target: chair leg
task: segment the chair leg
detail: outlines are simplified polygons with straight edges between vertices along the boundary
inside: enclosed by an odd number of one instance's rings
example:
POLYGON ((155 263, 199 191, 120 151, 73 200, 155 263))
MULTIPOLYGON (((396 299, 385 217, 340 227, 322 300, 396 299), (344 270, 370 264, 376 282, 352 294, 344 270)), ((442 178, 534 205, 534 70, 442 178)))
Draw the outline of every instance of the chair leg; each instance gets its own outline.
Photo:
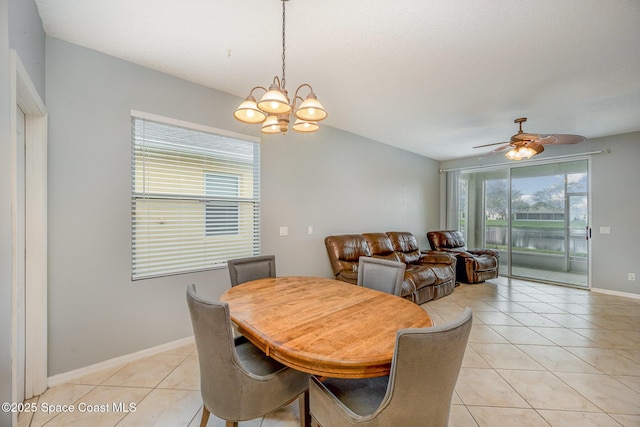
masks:
POLYGON ((225 426, 228 427, 238 427, 238 422, 232 421, 226 421, 226 422, 225 426))
POLYGON ((210 411, 203 405, 202 419, 201 420, 200 427, 206 427, 210 415, 210 411))
POLYGON ((311 427, 311 418, 309 408, 309 393, 308 389, 298 397, 299 408, 300 420, 300 427, 311 427))

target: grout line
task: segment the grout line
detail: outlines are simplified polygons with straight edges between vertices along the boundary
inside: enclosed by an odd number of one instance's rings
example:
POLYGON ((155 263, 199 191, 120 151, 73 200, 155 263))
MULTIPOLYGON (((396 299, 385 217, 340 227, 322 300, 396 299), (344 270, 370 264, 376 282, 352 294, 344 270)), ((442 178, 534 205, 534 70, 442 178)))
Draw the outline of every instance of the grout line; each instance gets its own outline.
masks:
MULTIPOLYGON (((634 350, 629 343, 629 349, 614 347, 606 342, 612 341, 608 335, 617 334, 615 342, 625 337, 634 338, 637 332, 634 328, 616 329, 616 316, 623 316, 625 321, 620 326, 632 325, 634 321, 640 321, 640 301, 615 295, 594 294, 585 289, 566 288, 556 289, 555 285, 530 283, 499 278, 482 285, 462 285, 447 297, 422 304, 422 308, 439 319, 445 319, 468 305, 476 304, 480 308, 494 307, 495 311, 476 311, 486 313, 487 319, 494 315, 505 316, 519 325, 506 325, 486 323, 478 318, 474 326, 482 326, 506 340, 508 345, 530 358, 537 361, 520 347, 528 345, 561 349, 600 372, 578 372, 553 370, 538 362, 542 369, 538 372, 548 372, 612 420, 619 422, 608 412, 561 378, 560 373, 601 376, 613 380, 631 393, 640 393, 635 389, 602 370, 584 358, 572 353, 569 349, 584 348, 594 352, 604 349, 629 362, 630 366, 640 366, 640 362, 622 350, 634 350), (497 330, 502 328, 524 327, 548 340, 553 344, 514 343, 497 330), (593 347, 567 345, 564 336, 565 331, 577 334, 593 343, 593 347), (540 313, 533 309, 527 309, 526 304, 547 304, 565 313, 540 313), (559 339, 552 340, 538 332, 536 328, 546 328, 562 330, 559 339), (591 328, 567 326, 574 318, 584 320, 591 328), (601 334, 606 337, 595 342, 588 337, 592 334, 601 334), (524 323, 515 317, 536 317, 524 323), (508 311, 521 306, 527 312, 516 312, 508 311), (516 301, 524 296, 537 301, 516 301), (543 320, 548 321, 550 325, 535 325, 543 320), (553 315, 570 316, 564 319, 553 315), (553 299, 546 303, 545 298, 553 299), (593 321, 605 326, 600 326, 593 321)), ((601 412, 536 408, 504 377, 476 350, 477 357, 487 366, 483 367, 469 367, 461 369, 490 370, 504 381, 530 408, 519 408, 507 406, 469 405, 465 403, 459 393, 455 391, 459 403, 451 405, 464 407, 465 415, 469 417, 479 426, 484 421, 475 417, 470 409, 476 407, 532 410, 547 424, 551 423, 541 414, 542 410, 588 414, 601 412)), ((76 383, 71 380, 69 384, 92 387, 76 403, 98 387, 143 388, 149 391, 139 400, 138 405, 147 400, 154 390, 176 390, 194 392, 195 390, 176 388, 158 388, 162 383, 193 356, 197 356, 197 350, 191 349, 188 354, 171 350, 161 352, 173 356, 182 356, 181 360, 152 387, 109 385, 103 384, 135 360, 126 363, 97 385, 76 383)), ((202 407, 201 405, 186 425, 199 425, 197 418, 202 407)), ((479 342, 469 342, 467 348, 473 349, 473 345, 497 344, 483 341, 481 337, 479 342)), ((532 370, 513 367, 499 369, 503 371, 532 370)), ((268 424, 264 417, 254 423, 261 426, 268 424)), ((27 426, 35 426, 32 413, 27 426)), ((114 424, 119 425, 127 418, 127 414, 114 424)), ((39 396, 34 398, 38 405, 43 397, 39 396)), ((630 376, 628 372, 617 376, 630 376)), ((537 305, 538 309, 544 309, 543 305, 537 305)), ((575 341, 569 336, 570 343, 575 341)))

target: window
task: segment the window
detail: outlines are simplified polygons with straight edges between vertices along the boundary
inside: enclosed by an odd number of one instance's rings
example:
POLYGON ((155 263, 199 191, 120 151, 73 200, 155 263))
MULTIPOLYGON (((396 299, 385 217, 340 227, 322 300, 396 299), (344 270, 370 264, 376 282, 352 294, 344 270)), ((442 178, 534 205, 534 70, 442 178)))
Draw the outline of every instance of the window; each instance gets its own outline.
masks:
POLYGON ((260 240, 259 145, 255 139, 194 124, 153 116, 145 113, 133 112, 132 117, 132 280, 224 267, 228 259, 260 255, 260 240))
POLYGON ((206 213, 205 228, 207 236, 226 235, 238 234, 239 228, 239 205, 237 201, 239 194, 239 177, 232 175, 225 175, 205 173, 205 193, 208 198, 215 199, 206 203, 206 213))

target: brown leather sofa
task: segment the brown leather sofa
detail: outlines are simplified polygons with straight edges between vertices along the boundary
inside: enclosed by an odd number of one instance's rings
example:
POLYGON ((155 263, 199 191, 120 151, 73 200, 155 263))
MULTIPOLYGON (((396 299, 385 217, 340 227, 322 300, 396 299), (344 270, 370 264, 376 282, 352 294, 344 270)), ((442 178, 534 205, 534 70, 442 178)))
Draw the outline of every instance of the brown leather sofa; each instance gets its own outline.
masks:
POLYGON ((467 283, 480 283, 486 280, 498 277, 499 271, 499 251, 492 249, 470 249, 466 247, 465 241, 461 232, 456 230, 446 230, 444 231, 432 231, 427 233, 427 238, 433 250, 446 252, 454 254, 457 258, 457 267, 456 275, 458 280, 467 283))
POLYGON ((401 296, 418 304, 450 294, 454 289, 456 283, 455 276, 455 269, 456 261, 455 257, 442 252, 430 251, 421 254, 415 236, 408 232, 387 232, 385 233, 373 233, 338 235, 325 237, 325 242, 332 269, 336 279, 351 283, 357 284, 359 260, 360 256, 377 257, 403 262, 407 265, 402 286, 401 296))

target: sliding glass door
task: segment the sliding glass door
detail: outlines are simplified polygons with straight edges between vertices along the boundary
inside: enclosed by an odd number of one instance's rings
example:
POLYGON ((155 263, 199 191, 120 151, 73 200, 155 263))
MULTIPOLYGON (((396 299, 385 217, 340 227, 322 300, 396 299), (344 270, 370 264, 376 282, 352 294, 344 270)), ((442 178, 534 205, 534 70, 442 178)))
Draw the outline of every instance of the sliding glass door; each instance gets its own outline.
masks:
POLYGON ((588 213, 587 160, 513 168, 511 172, 511 197, 512 213, 510 217, 511 239, 511 275, 544 281, 565 283, 581 286, 588 286, 587 267, 588 254, 587 235, 588 213))
POLYGON ((461 171, 458 181, 458 197, 459 223, 456 227, 463 231, 469 247, 484 247, 498 249, 501 253, 501 275, 588 287, 588 226, 589 222, 588 183, 588 160, 578 160, 569 162, 553 163, 479 171, 461 171))

